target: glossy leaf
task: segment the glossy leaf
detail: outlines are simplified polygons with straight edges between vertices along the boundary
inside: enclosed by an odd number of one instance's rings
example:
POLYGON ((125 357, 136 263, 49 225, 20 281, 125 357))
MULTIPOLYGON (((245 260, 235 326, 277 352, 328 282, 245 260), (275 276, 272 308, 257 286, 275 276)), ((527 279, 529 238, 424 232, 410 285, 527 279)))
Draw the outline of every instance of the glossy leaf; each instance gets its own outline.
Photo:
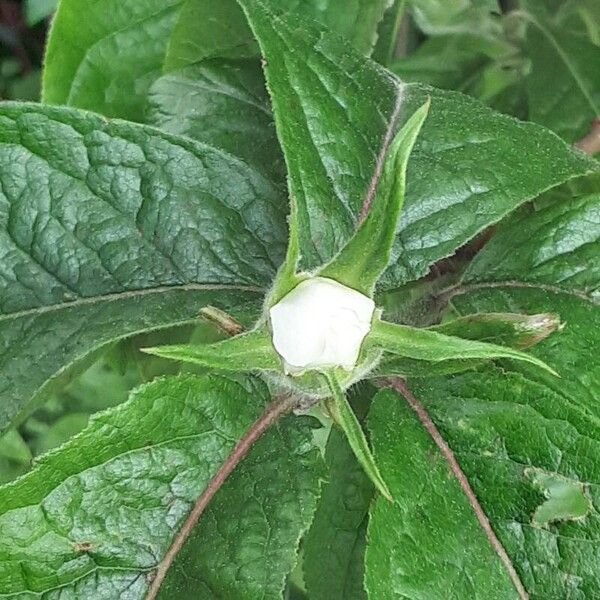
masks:
POLYGON ((450 360, 487 360, 497 358, 508 358, 533 364, 556 375, 554 371, 543 362, 533 356, 510 348, 484 342, 445 335, 430 329, 421 329, 375 320, 367 340, 367 347, 379 347, 390 353, 413 359, 435 362, 440 362, 450 360))
POLYGON ((579 289, 580 281, 561 277, 561 263, 573 273, 582 273, 591 266, 586 252, 580 251, 593 219, 577 217, 584 204, 574 201, 572 213, 569 204, 549 204, 537 213, 519 215, 486 246, 467 278, 480 277, 477 283, 465 283, 455 289, 451 299, 454 310, 463 315, 502 311, 558 314, 564 326, 528 351, 561 372, 560 380, 523 362, 513 362, 501 369, 491 367, 450 377, 432 377, 409 381, 409 387, 432 417, 457 458, 531 598, 563 598, 572 595, 591 599, 600 585, 596 562, 599 547, 597 502, 600 455, 600 435, 597 397, 600 386, 600 311, 591 286, 589 292, 579 289), (553 255, 558 279, 551 270, 532 273, 534 281, 527 281, 532 269, 531 255, 553 255), (502 269, 486 275, 481 266, 500 250, 501 239, 512 248, 501 257, 502 269), (548 240, 553 236, 558 241, 552 249, 548 240), (508 269, 512 280, 502 280, 508 269), (559 226, 563 214, 565 227, 559 226), (526 230, 530 239, 525 243, 526 230))
POLYGON ((263 370, 281 371, 281 361, 273 346, 270 332, 265 329, 258 329, 248 333, 236 336, 214 344, 194 345, 180 345, 164 346, 143 349, 143 352, 164 358, 199 365, 206 368, 236 372, 245 372, 263 370))
POLYGON ((491 368, 448 378, 430 378, 411 381, 410 387, 435 420, 457 457, 494 528, 532 598, 560 598, 577 593, 584 598, 593 596, 599 585, 595 556, 599 548, 597 501, 597 472, 600 461, 597 397, 599 386, 600 314, 596 305, 566 292, 551 292, 542 288, 499 286, 455 297, 454 303, 463 313, 486 310, 553 310, 566 322, 565 327, 542 342, 531 351, 561 372, 560 380, 514 362, 510 371, 491 368), (585 514, 566 514, 561 504, 547 505, 551 490, 540 487, 539 477, 533 475, 532 470, 539 475, 561 479, 571 489, 579 487, 591 498, 592 506, 585 514))
POLYGON ((289 169, 290 191, 297 201, 302 268, 314 268, 332 258, 345 245, 354 230, 393 113, 399 109, 402 122, 431 95, 431 111, 412 156, 408 171, 406 201, 393 256, 394 264, 385 274, 382 286, 388 289, 423 276, 434 262, 455 252, 460 246, 528 200, 554 185, 598 168, 596 163, 573 151, 546 130, 494 113, 476 101, 457 94, 411 85, 403 86, 379 67, 351 52, 346 45, 316 26, 291 14, 282 20, 262 0, 241 0, 266 60, 266 76, 271 91, 276 124, 289 169))
POLYGON ((234 600, 254 600, 259 597, 280 598, 288 575, 296 563, 300 538, 311 523, 319 495, 319 480, 324 477, 323 460, 311 441, 311 429, 315 423, 305 417, 292 416, 270 431, 256 446, 215 497, 171 568, 159 595, 161 599, 194 600, 201 598, 220 598, 234 600))
POLYGON ((68 376, 69 369, 112 340, 146 330, 195 320, 201 307, 209 303, 226 309, 251 301, 258 302, 272 279, 283 254, 286 241, 284 211, 277 189, 249 166, 220 151, 146 127, 116 121, 110 122, 89 113, 25 104, 4 104, 0 109, 0 250, 2 257, 0 292, 0 429, 25 410, 30 401, 48 388, 49 381, 68 376))
POLYGON ((371 599, 394 597, 411 599, 445 600, 449 598, 470 598, 484 600, 515 600, 519 598, 503 565, 490 545, 457 481, 452 475, 445 461, 408 405, 393 391, 381 391, 376 397, 369 415, 369 424, 375 456, 390 486, 395 502, 391 504, 379 499, 372 505, 368 530, 368 543, 366 555, 366 586, 371 599))
MULTIPOLYGON (((254 382, 235 383, 223 379, 182 376, 154 381, 138 390, 125 405, 94 417, 88 429, 64 446, 40 459, 31 473, 0 490, 0 590, 10 595, 56 594, 112 600, 116 597, 143 599, 152 573, 195 501, 242 434, 259 415, 267 392, 264 386, 254 382)), ((311 441, 310 423, 291 419, 281 425, 280 431, 267 435, 250 459, 248 472, 244 466, 221 494, 221 501, 211 509, 211 518, 228 523, 229 502, 241 493, 248 478, 253 476, 257 459, 269 454, 274 476, 284 477, 290 496, 285 520, 276 520, 262 538, 273 550, 268 556, 254 545, 257 533, 247 536, 233 530, 210 542, 214 550, 220 546, 241 554, 239 567, 245 564, 259 581, 266 577, 280 587, 294 560, 294 547, 274 550, 287 539, 297 539, 310 520, 319 484, 320 458, 311 441), (289 462, 294 461, 295 469, 289 472, 289 462)), ((219 583, 237 598, 252 597, 253 578, 228 580, 224 574, 219 583)), ((263 486, 257 505, 265 507, 281 499, 263 486)), ((255 506, 240 506, 237 519, 255 521, 255 506)))

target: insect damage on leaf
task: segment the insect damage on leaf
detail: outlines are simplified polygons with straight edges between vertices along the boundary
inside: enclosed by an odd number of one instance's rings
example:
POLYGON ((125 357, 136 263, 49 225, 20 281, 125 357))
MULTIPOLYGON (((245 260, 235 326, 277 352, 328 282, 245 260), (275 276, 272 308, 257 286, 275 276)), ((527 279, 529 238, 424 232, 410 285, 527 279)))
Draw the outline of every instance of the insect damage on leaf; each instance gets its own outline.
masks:
POLYGON ((561 521, 574 521, 584 519, 592 508, 592 503, 585 483, 564 477, 555 473, 551 473, 535 468, 526 469, 525 474, 542 493, 546 499, 536 509, 532 516, 532 524, 537 527, 544 528, 553 523, 561 521))

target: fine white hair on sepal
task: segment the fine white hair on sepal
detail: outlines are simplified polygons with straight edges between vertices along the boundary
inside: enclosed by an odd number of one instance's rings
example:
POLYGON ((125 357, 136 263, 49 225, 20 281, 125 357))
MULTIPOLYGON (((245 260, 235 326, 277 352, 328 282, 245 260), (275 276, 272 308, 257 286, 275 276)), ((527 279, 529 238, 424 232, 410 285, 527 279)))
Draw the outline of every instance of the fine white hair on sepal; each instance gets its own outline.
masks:
POLYGON ((370 329, 375 306, 373 300, 357 291, 328 278, 314 277, 303 281, 299 284, 275 305, 269 311, 274 347, 282 358, 286 374, 298 375, 308 370, 320 370, 335 367, 340 367, 350 371, 356 366, 362 344, 370 329))

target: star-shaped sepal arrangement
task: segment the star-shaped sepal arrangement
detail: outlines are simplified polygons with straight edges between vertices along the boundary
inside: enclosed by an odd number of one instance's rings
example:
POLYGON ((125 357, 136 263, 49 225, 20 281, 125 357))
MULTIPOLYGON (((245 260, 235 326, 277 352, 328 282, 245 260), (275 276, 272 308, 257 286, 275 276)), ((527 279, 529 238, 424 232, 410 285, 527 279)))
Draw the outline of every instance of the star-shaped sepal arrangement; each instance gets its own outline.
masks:
POLYGON ((558 319, 552 315, 481 314, 454 320, 432 328, 422 329, 385 321, 374 300, 377 283, 390 262, 393 244, 404 198, 407 161, 429 110, 428 102, 411 116, 386 148, 353 235, 333 259, 312 273, 298 272, 300 254, 296 208, 293 200, 290 221, 290 240, 286 259, 267 298, 262 316, 252 330, 214 344, 171 346, 145 349, 147 353, 223 371, 260 373, 276 386, 292 391, 314 403, 323 400, 334 422, 342 428, 358 460, 378 490, 388 499, 393 500, 371 452, 365 434, 346 397, 345 390, 358 381, 391 375, 410 375, 414 372, 457 372, 494 359, 511 359, 529 363, 556 376, 548 365, 522 350, 547 336, 559 326, 558 319))

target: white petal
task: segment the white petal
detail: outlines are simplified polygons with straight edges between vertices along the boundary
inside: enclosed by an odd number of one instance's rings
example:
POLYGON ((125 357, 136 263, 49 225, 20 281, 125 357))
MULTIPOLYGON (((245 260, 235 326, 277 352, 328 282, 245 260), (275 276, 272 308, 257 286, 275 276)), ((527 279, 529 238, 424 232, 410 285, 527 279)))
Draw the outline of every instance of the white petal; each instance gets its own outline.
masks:
POLYGON ((288 294, 277 304, 270 309, 270 317, 273 334, 274 347, 283 359, 287 372, 296 373, 309 369, 320 369, 330 367, 341 367, 350 370, 356 365, 363 340, 370 330, 375 305, 372 299, 331 279, 316 277, 302 282, 288 294))

